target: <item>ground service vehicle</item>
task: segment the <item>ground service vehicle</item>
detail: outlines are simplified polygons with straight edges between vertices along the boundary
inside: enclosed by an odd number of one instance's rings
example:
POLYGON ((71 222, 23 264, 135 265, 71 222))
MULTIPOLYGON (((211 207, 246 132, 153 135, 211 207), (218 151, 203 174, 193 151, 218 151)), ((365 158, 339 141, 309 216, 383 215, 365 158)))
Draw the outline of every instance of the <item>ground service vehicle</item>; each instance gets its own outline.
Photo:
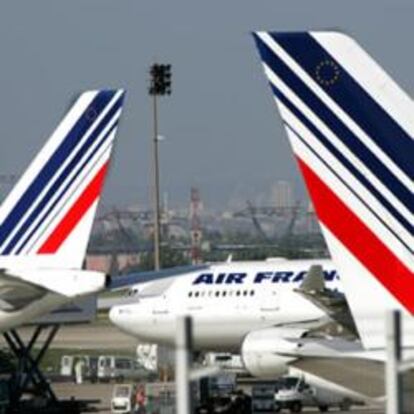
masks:
POLYGON ((60 375, 65 378, 70 379, 75 379, 75 368, 78 362, 81 360, 84 362, 86 370, 85 371, 85 378, 94 383, 97 379, 97 373, 98 357, 86 355, 63 355, 61 359, 60 371, 60 375))
POLYGON ((135 392, 135 386, 131 384, 116 384, 113 390, 113 396, 111 402, 111 412, 115 414, 128 414, 134 412, 135 392))
POLYGON ((98 366, 97 373, 98 381, 109 381, 113 380, 118 381, 138 379, 147 376, 147 371, 143 367, 139 365, 137 361, 131 358, 124 357, 108 356, 103 355, 98 358, 98 366))
POLYGON ((275 394, 275 410, 279 411, 283 409, 288 409, 292 412, 301 412, 303 407, 318 407, 321 412, 326 412, 332 406, 340 407, 344 411, 349 411, 352 401, 341 394, 315 385, 310 385, 302 378, 290 376, 288 377, 284 377, 280 383, 275 394))

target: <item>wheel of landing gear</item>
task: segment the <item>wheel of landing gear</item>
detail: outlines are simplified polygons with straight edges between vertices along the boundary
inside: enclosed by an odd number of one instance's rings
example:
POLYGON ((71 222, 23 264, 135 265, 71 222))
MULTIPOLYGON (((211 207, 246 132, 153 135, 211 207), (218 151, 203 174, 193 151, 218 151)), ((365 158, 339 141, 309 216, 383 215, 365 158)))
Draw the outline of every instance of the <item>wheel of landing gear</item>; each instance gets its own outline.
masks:
POLYGON ((322 405, 318 407, 320 412, 327 412, 329 408, 327 405, 322 405))
POLYGON ((350 411, 351 407, 351 402, 347 400, 343 401, 343 402, 339 404, 339 407, 341 411, 350 411))
POLYGON ((293 413, 300 413, 302 410, 302 403, 300 401, 296 401, 292 403, 290 407, 290 411, 293 413))

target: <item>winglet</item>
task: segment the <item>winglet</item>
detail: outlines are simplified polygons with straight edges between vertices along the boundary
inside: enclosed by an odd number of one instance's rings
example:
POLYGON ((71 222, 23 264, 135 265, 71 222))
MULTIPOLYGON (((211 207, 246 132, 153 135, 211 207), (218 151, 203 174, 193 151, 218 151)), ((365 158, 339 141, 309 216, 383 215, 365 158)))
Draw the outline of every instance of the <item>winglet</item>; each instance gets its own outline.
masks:
POLYGON ((318 265, 312 265, 309 270, 308 273, 302 282, 300 286, 300 290, 308 292, 316 292, 321 291, 325 289, 325 280, 323 272, 322 266, 318 265))

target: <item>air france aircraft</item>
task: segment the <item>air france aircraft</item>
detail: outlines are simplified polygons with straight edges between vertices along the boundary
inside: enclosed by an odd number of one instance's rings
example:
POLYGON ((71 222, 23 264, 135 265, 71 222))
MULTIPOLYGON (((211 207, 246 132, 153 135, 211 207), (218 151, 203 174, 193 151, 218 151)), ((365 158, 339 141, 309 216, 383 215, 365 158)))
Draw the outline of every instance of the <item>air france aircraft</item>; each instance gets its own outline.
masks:
POLYGON ((0 331, 5 331, 30 321, 80 297, 94 293, 104 288, 107 281, 106 275, 98 272, 81 270, 94 219, 108 167, 123 105, 124 94, 123 90, 99 90, 85 92, 77 100, 1 206, 0 211, 0 331))
MULTIPOLYGON (((407 358, 414 355, 414 266, 413 247, 414 173, 413 163, 414 145, 414 102, 369 55, 351 38, 343 34, 334 32, 282 33, 259 32, 254 35, 264 68, 291 144, 314 205, 333 260, 340 272, 347 299, 366 353, 364 358, 385 359, 385 311, 399 309, 403 316, 403 339, 404 353, 407 358)), ((333 355, 334 345, 325 342, 316 352, 315 344, 309 344, 313 352, 301 343, 299 347, 293 342, 289 355, 301 356, 322 354, 329 349, 333 355)), ((338 351, 338 356, 348 354, 338 351)))
POLYGON ((285 335, 298 338, 310 330, 326 324, 329 319, 323 307, 309 299, 308 296, 323 297, 326 291, 325 284, 331 291, 331 299, 344 302, 343 296, 339 293, 340 281, 337 272, 330 260, 289 260, 277 258, 258 262, 229 262, 207 265, 201 268, 176 277, 168 277, 164 279, 132 287, 131 292, 136 294, 131 303, 115 306, 110 311, 110 320, 121 329, 145 342, 173 345, 175 340, 175 321, 178 315, 192 315, 194 322, 194 344, 198 350, 241 352, 245 363, 253 370, 266 370, 266 364, 258 362, 255 354, 252 361, 248 360, 251 347, 268 345, 282 341, 285 335))

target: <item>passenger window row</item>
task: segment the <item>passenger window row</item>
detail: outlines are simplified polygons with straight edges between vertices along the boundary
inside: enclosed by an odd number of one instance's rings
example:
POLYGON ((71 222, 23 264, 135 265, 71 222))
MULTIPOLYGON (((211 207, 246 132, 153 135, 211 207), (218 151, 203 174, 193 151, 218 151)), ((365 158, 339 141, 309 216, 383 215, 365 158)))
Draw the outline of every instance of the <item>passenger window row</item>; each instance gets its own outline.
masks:
POLYGON ((226 297, 226 296, 230 297, 234 296, 236 297, 245 296, 254 296, 256 291, 252 290, 245 290, 241 291, 241 290, 234 291, 230 290, 231 291, 222 290, 224 291, 191 291, 188 293, 188 297, 193 297, 197 298, 202 297, 226 297))

